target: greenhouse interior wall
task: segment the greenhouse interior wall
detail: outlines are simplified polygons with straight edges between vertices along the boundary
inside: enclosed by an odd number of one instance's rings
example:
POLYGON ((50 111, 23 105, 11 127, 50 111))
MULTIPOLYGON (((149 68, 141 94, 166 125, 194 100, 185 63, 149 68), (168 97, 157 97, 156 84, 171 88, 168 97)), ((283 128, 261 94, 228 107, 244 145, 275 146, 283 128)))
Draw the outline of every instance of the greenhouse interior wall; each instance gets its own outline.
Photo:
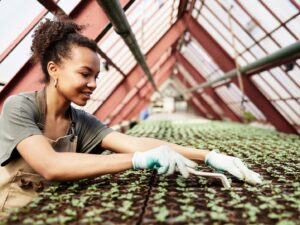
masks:
MULTIPOLYGON (((0 24, 2 36, 0 42, 0 112, 7 97, 23 92, 41 90, 43 75, 40 65, 31 60, 30 49, 34 29, 47 18, 52 19, 61 14, 81 25, 87 25, 82 33, 97 43, 97 54, 101 60, 100 72, 97 87, 85 105, 81 106, 71 103, 74 108, 81 109, 94 116, 116 132, 131 136, 153 138, 198 150, 216 150, 222 153, 239 158, 251 169, 261 175, 262 183, 254 185, 239 179, 225 171, 219 171, 207 165, 202 161, 198 161, 197 171, 213 174, 223 174, 230 187, 226 187, 221 177, 190 174, 188 178, 184 178, 178 171, 171 175, 159 174, 155 169, 131 170, 73 181, 49 182, 40 187, 39 194, 23 207, 12 209, 7 218, 0 220, 0 224, 178 224, 258 224, 295 225, 300 224, 300 25, 300 0, 294 0, 136 0, 0 0, 0 24)), ((102 155, 115 154, 107 149, 103 149, 102 155)))

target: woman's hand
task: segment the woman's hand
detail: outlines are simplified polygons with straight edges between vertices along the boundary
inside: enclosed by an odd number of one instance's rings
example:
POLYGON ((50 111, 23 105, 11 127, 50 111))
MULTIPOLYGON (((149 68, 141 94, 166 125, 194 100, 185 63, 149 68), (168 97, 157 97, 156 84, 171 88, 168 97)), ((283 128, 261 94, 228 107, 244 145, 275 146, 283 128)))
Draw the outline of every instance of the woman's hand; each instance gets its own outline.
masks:
POLYGON ((178 153, 169 146, 163 145, 147 151, 141 152, 135 152, 132 159, 133 169, 156 169, 160 175, 161 174, 165 173, 168 175, 173 174, 176 168, 183 176, 183 177, 187 178, 189 174, 187 168, 188 167, 194 168, 198 164, 190 160, 178 153))
POLYGON ((258 184, 262 183, 261 176, 257 173, 247 168, 247 167, 239 158, 225 155, 217 152, 219 150, 213 150, 209 153, 208 153, 204 160, 205 164, 206 164, 214 169, 228 172, 239 179, 251 184, 258 184))

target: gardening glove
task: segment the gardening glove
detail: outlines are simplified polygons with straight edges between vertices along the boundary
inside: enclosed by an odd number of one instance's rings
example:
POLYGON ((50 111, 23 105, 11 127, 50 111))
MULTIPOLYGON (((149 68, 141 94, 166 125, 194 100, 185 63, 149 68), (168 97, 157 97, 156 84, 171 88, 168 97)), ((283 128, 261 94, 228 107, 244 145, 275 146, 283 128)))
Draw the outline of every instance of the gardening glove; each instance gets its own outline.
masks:
POLYGON ((198 165, 196 163, 186 158, 168 146, 161 146, 147 151, 141 152, 135 152, 132 159, 133 169, 156 169, 158 172, 158 174, 162 174, 166 173, 166 175, 170 175, 174 173, 175 169, 178 169, 182 176, 186 178, 190 175, 186 167, 190 167, 194 168, 198 165))
POLYGON ((214 149, 206 156, 204 161, 206 165, 210 166, 214 169, 222 171, 226 171, 228 172, 239 179, 254 185, 262 183, 261 176, 257 173, 247 168, 247 167, 239 158, 225 155, 226 154, 220 154, 218 150, 214 149))

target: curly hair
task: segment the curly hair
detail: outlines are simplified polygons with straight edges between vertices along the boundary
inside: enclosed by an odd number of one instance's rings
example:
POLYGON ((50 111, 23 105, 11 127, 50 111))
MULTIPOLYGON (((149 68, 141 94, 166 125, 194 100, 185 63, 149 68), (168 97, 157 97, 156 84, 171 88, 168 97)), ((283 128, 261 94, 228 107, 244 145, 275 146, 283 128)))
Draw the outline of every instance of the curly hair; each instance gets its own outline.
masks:
POLYGON ((40 62, 41 64, 42 70, 45 76, 45 81, 48 83, 50 79, 47 67, 48 62, 52 61, 59 64, 63 58, 70 58, 71 48, 74 45, 88 48, 95 52, 97 51, 97 45, 95 41, 88 38, 80 33, 84 26, 79 25, 72 21, 66 18, 58 17, 52 20, 48 19, 40 23, 32 35, 33 39, 31 47, 32 55, 32 59, 36 62, 40 62))

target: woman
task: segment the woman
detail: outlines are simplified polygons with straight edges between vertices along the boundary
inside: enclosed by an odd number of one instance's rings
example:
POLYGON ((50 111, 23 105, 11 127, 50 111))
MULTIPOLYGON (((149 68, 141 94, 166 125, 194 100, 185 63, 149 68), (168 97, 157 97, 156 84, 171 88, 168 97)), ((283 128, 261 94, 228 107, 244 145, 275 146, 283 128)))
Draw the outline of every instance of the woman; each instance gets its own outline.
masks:
POLYGON ((0 156, 0 206, 2 212, 6 212, 9 208, 22 206, 29 202, 35 195, 43 180, 55 181, 74 180, 82 178, 93 177, 103 174, 120 172, 131 168, 136 169, 155 168, 160 173, 172 174, 177 168, 184 177, 188 176, 187 167, 194 167, 198 164, 190 160, 203 160, 213 168, 220 170, 227 171, 240 179, 244 179, 246 174, 259 178, 258 174, 248 169, 239 159, 221 154, 214 151, 192 149, 150 138, 134 137, 116 132, 102 124, 97 118, 83 111, 72 107, 71 102, 81 106, 85 105, 96 87, 96 81, 99 71, 100 60, 96 53, 97 46, 95 42, 80 34, 82 28, 69 20, 56 19, 52 21, 47 20, 39 25, 33 36, 32 48, 33 58, 40 63, 45 76, 46 84, 42 90, 14 95, 6 99, 0 120, 0 141, 1 145, 0 156), (109 149, 119 154, 104 155, 88 154, 84 153, 101 153, 101 149, 109 149), (232 163, 237 160, 240 164, 242 170, 232 163))

